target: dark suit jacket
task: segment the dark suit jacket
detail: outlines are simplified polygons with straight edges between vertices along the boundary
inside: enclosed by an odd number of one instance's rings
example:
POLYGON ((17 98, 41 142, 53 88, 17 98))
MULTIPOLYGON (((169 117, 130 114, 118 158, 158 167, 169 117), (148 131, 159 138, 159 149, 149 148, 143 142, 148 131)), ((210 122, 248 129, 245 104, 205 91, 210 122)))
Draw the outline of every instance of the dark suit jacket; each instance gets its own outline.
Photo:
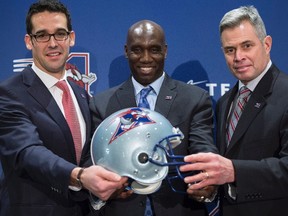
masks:
MULTIPOLYGON (((33 71, 30 66, 22 72, 0 84, 0 148, 1 160, 5 176, 4 183, 7 190, 10 204, 8 207, 9 211, 7 215, 20 216, 68 215, 82 215, 80 205, 73 201, 72 197, 76 196, 75 199, 82 199, 82 197, 78 197, 82 192, 73 193, 68 187, 70 179, 70 174, 76 163, 76 159, 73 140, 69 127, 56 102, 48 90, 43 83, 33 71)), ((89 97, 85 90, 72 83, 70 83, 77 99, 86 123, 87 131, 87 142, 84 147, 82 155, 81 166, 85 160, 85 156, 88 155, 91 130, 91 120, 88 103, 89 97)))
MULTIPOLYGON (((159 112, 169 120, 174 127, 178 127, 184 133, 185 137, 181 144, 173 150, 176 154, 185 155, 200 152, 217 152, 216 146, 213 143, 212 129, 213 121, 213 115, 210 97, 206 91, 197 87, 174 80, 166 76, 162 85, 156 102, 155 111, 159 112), (167 96, 173 96, 167 100, 167 96)), ((102 93, 94 97, 90 105, 93 115, 93 119, 96 127, 107 117, 114 112, 124 108, 132 107, 136 107, 134 88, 131 79, 120 85, 102 93)), ((174 193, 168 184, 163 181, 161 189, 152 195, 154 209, 157 216, 194 215, 205 215, 205 209, 204 205, 193 201, 185 195, 174 193)), ((144 215, 146 196, 134 194, 126 200, 113 200, 108 202, 101 210, 101 214, 109 216, 125 215, 126 216, 144 215)), ((185 191, 187 187, 181 180, 181 185, 185 191)))
POLYGON ((253 92, 243 112, 228 148, 226 149, 225 137, 226 125, 226 121, 230 105, 235 96, 238 87, 238 83, 217 102, 217 143, 220 149, 220 153, 233 161, 236 175, 237 202, 230 199, 227 193, 227 184, 224 189, 223 211, 225 215, 261 216, 282 215, 288 212, 288 110, 288 76, 277 69, 275 65, 272 65, 268 72, 263 77, 253 92))

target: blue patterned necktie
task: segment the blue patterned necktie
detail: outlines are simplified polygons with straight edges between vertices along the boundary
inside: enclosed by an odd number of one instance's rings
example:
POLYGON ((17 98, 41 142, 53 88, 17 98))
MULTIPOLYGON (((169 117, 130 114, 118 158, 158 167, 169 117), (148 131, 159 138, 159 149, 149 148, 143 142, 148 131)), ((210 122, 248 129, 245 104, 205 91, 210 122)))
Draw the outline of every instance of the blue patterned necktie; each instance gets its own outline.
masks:
POLYGON ((151 204, 151 198, 148 196, 147 195, 146 202, 146 206, 144 214, 144 216, 153 216, 153 212, 151 204))
POLYGON ((139 100, 138 107, 146 108, 150 109, 150 106, 147 100, 147 97, 150 92, 152 89, 152 87, 150 86, 147 88, 143 88, 140 92, 140 98, 139 100))
MULTIPOLYGON (((138 107, 146 108, 150 109, 150 106, 147 99, 147 95, 149 94, 152 89, 152 88, 150 85, 149 88, 143 88, 140 92, 140 97, 138 105, 138 107)), ((146 206, 144 216, 153 216, 152 206, 151 205, 151 201, 149 197, 147 195, 146 202, 146 206)))

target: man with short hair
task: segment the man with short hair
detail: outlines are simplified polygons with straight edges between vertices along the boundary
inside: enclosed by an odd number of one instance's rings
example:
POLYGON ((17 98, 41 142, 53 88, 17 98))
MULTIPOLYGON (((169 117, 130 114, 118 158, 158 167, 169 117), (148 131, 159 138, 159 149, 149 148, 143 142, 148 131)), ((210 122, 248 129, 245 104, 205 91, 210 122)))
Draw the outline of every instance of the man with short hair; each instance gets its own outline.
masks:
MULTIPOLYGON (((167 53, 167 46, 164 32, 161 26, 154 22, 149 20, 142 20, 129 27, 125 49, 125 54, 128 60, 132 76, 128 80, 121 84, 95 96, 91 101, 90 107, 92 111, 95 129, 102 121, 111 114, 122 109, 132 107, 141 106, 140 99, 141 90, 149 87, 150 90, 146 98, 150 109, 159 112, 171 122, 172 126, 180 129, 184 135, 183 142, 174 149, 174 154, 181 155, 186 155, 201 152, 211 152, 218 153, 214 144, 212 132, 213 128, 213 115, 211 98, 205 90, 170 78, 164 71, 164 66, 167 53)), ((156 192, 148 196, 133 194, 125 199, 110 199, 100 211, 100 215, 127 216, 144 216, 146 207, 146 201, 150 201, 152 209, 147 212, 160 216, 201 216, 208 215, 203 202, 214 195, 215 188, 210 186, 197 191, 189 198, 187 194, 183 194, 173 192, 168 183, 163 181, 161 188, 156 192)), ((182 179, 176 182, 179 189, 186 193, 187 186, 182 179)), ((203 179, 207 178, 206 172, 202 172, 203 179)), ((173 169, 170 169, 169 175, 173 174, 173 169)))
POLYGON ((192 163, 182 167, 181 171, 204 169, 211 177, 205 181, 200 181, 201 175, 190 176, 185 179, 185 183, 198 182, 189 186, 188 193, 210 185, 223 185, 220 190, 222 211, 223 216, 282 216, 288 213, 288 105, 288 76, 277 68, 270 58, 270 53, 272 45, 272 37, 266 34, 265 26, 256 8, 252 6, 243 6, 226 13, 220 23, 220 32, 222 47, 227 64, 231 72, 239 80, 234 87, 218 100, 216 113, 217 117, 217 142, 221 155, 201 153, 187 156, 184 161, 192 163))
POLYGON ((85 215, 90 211, 88 197, 88 190, 102 200, 108 199, 115 190, 120 188, 127 179, 104 169, 99 166, 90 166, 89 157, 91 126, 91 118, 88 104, 89 96, 84 89, 67 80, 65 66, 68 56, 70 47, 75 44, 75 34, 72 28, 69 11, 63 4, 55 0, 41 0, 31 5, 26 18, 26 29, 25 42, 27 49, 32 51, 33 63, 26 68, 20 73, 0 83, 0 156, 4 174, 2 189, 6 192, 0 195, 8 194, 6 207, 7 211, 3 215, 20 216, 68 216, 75 215, 80 216, 85 215))

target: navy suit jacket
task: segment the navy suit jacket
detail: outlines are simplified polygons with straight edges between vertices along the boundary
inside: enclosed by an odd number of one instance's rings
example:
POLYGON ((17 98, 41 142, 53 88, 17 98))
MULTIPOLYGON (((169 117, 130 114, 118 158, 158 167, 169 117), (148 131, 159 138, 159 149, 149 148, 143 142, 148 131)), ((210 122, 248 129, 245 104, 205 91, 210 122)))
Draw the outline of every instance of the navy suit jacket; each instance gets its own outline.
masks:
MULTIPOLYGON (((173 149, 175 154, 184 155, 201 152, 217 152, 217 149, 213 142, 212 130, 213 128, 213 114, 211 100, 207 92, 200 88, 178 81, 172 79, 166 75, 156 101, 155 110, 160 113, 168 119, 174 127, 178 127, 183 133, 185 137, 180 145, 173 149)), ((92 112, 94 122, 96 127, 107 117, 118 110, 130 107, 136 107, 134 89, 131 78, 129 80, 118 86, 97 95, 91 100, 90 108, 92 112)), ((163 181, 161 189, 152 195, 154 210, 157 216, 194 215, 206 215, 205 206, 201 203, 195 202, 186 195, 180 194, 173 192, 167 183, 163 181)), ((111 200, 99 211, 100 215, 127 216, 144 215, 146 196, 134 194, 126 200, 111 200)), ((188 188, 181 180, 181 186, 184 191, 188 188)))
MULTIPOLYGON (((56 102, 44 84, 29 66, 22 72, 0 84, 0 148, 1 160, 5 176, 4 182, 4 186, 8 192, 9 203, 7 215, 27 216, 62 215, 82 215, 80 204, 77 204, 72 198, 81 200, 85 198, 79 195, 84 192, 73 192, 68 189, 72 169, 76 167, 76 159, 73 140, 69 127, 63 115, 56 102)), ((80 166, 81 166, 89 155, 89 145, 91 133, 91 119, 88 106, 89 96, 85 90, 73 83, 70 83, 77 99, 85 121, 87 129, 87 140, 84 146, 80 166)))
POLYGON ((268 71, 259 82, 252 94, 244 110, 235 130, 228 148, 226 148, 225 134, 226 132, 226 121, 231 104, 238 90, 238 83, 217 102, 217 144, 220 149, 220 153, 226 157, 232 159, 235 170, 237 198, 235 202, 229 197, 227 184, 223 189, 224 193, 222 197, 223 201, 223 210, 224 216, 236 215, 263 216, 274 216, 287 214, 288 210, 288 110, 288 76, 281 71, 273 64, 268 71))

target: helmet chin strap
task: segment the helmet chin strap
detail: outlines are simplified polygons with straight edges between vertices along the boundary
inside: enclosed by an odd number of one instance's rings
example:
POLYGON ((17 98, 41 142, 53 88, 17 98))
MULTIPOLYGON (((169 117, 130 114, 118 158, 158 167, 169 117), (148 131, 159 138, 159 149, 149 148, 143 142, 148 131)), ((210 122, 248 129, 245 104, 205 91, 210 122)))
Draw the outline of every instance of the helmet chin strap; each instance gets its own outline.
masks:
POLYGON ((160 187, 162 183, 162 181, 157 182, 152 184, 144 184, 136 181, 132 181, 131 186, 130 185, 131 189, 135 192, 133 193, 140 194, 144 195, 153 193, 157 191, 160 187))
POLYGON ((173 127, 172 130, 173 134, 179 134, 180 136, 171 137, 169 141, 171 145, 172 149, 173 149, 178 146, 181 142, 182 139, 184 139, 184 136, 180 129, 178 128, 173 127))

